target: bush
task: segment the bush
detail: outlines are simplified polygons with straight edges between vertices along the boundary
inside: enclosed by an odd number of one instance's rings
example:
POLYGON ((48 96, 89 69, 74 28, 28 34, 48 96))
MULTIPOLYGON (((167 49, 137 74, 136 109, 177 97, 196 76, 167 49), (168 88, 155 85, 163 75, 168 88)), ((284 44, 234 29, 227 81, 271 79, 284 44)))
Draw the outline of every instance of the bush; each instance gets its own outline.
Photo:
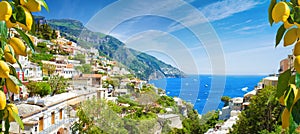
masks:
POLYGON ((26 86, 28 89, 31 95, 40 95, 38 96, 43 97, 50 94, 52 90, 51 89, 50 85, 48 83, 44 82, 31 82, 33 81, 29 82, 26 86))

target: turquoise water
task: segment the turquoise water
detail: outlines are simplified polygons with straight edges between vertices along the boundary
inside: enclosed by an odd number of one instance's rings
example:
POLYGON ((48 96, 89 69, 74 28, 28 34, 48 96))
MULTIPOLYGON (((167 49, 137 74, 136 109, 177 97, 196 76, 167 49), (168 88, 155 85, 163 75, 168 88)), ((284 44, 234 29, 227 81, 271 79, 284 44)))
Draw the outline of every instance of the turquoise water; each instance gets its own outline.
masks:
POLYGON ((179 97, 190 103, 194 104, 194 108, 201 114, 205 113, 212 110, 220 109, 224 106, 220 99, 222 95, 223 96, 236 97, 243 97, 244 94, 250 91, 252 91, 259 81, 266 76, 246 76, 242 75, 238 76, 237 75, 225 76, 221 76, 213 75, 215 76, 207 75, 192 75, 194 76, 189 76, 185 78, 168 78, 157 80, 151 80, 150 83, 155 85, 155 86, 166 90, 167 95, 174 97, 174 96, 179 97))

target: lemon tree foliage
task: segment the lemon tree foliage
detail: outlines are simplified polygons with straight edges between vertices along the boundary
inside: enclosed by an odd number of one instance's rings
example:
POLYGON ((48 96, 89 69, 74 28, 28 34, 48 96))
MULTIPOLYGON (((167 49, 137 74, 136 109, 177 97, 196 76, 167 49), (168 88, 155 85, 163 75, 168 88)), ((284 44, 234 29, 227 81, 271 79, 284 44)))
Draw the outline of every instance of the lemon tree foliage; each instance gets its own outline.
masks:
POLYGON ((2 121, 5 121, 5 125, 4 133, 9 133, 10 123, 14 121, 18 123, 23 130, 24 128, 23 124, 18 114, 18 109, 9 96, 11 96, 12 93, 19 94, 20 86, 22 85, 21 81, 17 77, 16 69, 11 65, 16 63, 20 66, 21 70, 23 68, 17 59, 17 56, 27 56, 28 51, 34 52, 34 45, 29 37, 28 32, 30 30, 34 20, 31 12, 37 12, 41 11, 42 5, 48 11, 48 7, 44 0, 2 0, 0 3, 0 122, 1 120, 0 129, 0 134, 3 131, 2 126, 2 121), (4 88, 8 89, 9 92, 4 93, 4 88))
POLYGON ((279 1, 275 0, 271 0, 268 12, 269 14, 269 22, 271 26, 275 23, 281 23, 281 25, 278 29, 276 36, 275 47, 277 47, 283 39, 283 47, 294 45, 294 49, 293 54, 295 58, 294 63, 294 67, 288 70, 281 74, 280 74, 277 87, 277 91, 276 96, 279 100, 280 104, 285 107, 282 112, 281 116, 282 124, 282 128, 289 131, 290 133, 294 132, 299 125, 300 121, 299 114, 300 104, 299 100, 300 96, 299 87, 300 89, 300 40, 299 42, 300 34, 300 0, 284 0, 279 1))

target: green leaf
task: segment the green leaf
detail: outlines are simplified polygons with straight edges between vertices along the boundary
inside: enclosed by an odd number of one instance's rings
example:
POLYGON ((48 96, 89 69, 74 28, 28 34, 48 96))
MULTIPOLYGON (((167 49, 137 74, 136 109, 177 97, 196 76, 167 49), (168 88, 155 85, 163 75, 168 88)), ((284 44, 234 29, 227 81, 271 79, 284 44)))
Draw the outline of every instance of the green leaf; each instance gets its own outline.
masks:
POLYGON ((41 6, 43 6, 49 13, 49 9, 48 6, 44 0, 36 0, 37 2, 41 4, 41 6))
POLYGON ((297 0, 291 0, 290 2, 294 5, 298 5, 298 4, 297 0))
POLYGON ((5 21, 0 21, 0 37, 5 38, 5 40, 8 36, 8 32, 5 21))
POLYGON ((16 85, 21 86, 22 86, 22 84, 20 80, 14 76, 13 75, 9 75, 9 77, 16 85))
POLYGON ((275 47, 277 47, 280 42, 281 41, 284 34, 286 30, 284 27, 284 24, 282 24, 278 30, 276 36, 276 42, 275 47))
POLYGON ((272 17, 272 11, 276 3, 276 0, 271 0, 268 10, 268 17, 270 25, 271 25, 271 27, 274 22, 273 18, 272 17))
POLYGON ((295 78, 295 83, 297 88, 300 88, 300 75, 297 71, 295 78))
POLYGON ((290 122, 289 128, 289 132, 290 134, 294 134, 295 131, 298 125, 296 123, 295 121, 294 123, 293 116, 290 116, 289 124, 290 122))
POLYGON ((295 96, 294 93, 293 89, 294 90, 290 85, 290 88, 286 97, 285 96, 285 101, 286 107, 290 112, 291 110, 291 108, 293 104, 295 96))
POLYGON ((24 129, 24 126, 22 121, 18 115, 19 114, 17 114, 12 110, 11 109, 13 117, 15 120, 19 125, 21 129, 24 129))
POLYGON ((295 12, 294 13, 294 22, 298 23, 299 25, 300 23, 300 7, 294 7, 295 12))
POLYGON ((295 84, 296 85, 295 81, 296 75, 292 75, 290 78, 289 83, 291 84, 295 84))
POLYGON ((277 87, 276 96, 277 98, 281 97, 288 88, 289 87, 289 83, 291 75, 291 69, 286 70, 284 73, 283 73, 279 75, 277 87))
POLYGON ((9 116, 7 116, 7 118, 5 120, 5 132, 3 133, 8 134, 9 134, 9 130, 10 126, 9 119, 8 120, 9 116))
POLYGON ((26 25, 26 17, 24 9, 20 6, 16 6, 15 8, 16 8, 15 12, 16 10, 16 21, 17 21, 25 25, 26 25))
POLYGON ((300 124, 300 113, 299 115, 300 107, 300 100, 298 100, 294 105, 291 113, 292 113, 293 118, 296 123, 299 124, 300 124))
POLYGON ((34 51, 34 45, 30 38, 26 35, 28 34, 26 34, 21 30, 17 28, 14 28, 20 35, 27 45, 32 51, 34 54, 35 49, 34 51))

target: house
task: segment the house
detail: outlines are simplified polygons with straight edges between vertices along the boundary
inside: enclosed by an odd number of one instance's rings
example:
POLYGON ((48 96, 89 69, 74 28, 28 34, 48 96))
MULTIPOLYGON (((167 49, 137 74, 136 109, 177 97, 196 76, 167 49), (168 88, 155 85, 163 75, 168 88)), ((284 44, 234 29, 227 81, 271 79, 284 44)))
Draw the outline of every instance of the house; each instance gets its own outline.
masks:
POLYGON ((255 89, 245 94, 243 98, 243 110, 246 109, 247 109, 247 108, 250 104, 250 99, 251 99, 253 95, 254 97, 257 93, 257 90, 255 89))
POLYGON ((235 97, 237 98, 233 98, 229 101, 229 105, 225 107, 222 108, 222 111, 219 112, 219 120, 224 120, 228 119, 236 114, 237 112, 242 110, 243 108, 243 98, 241 97, 235 97))
POLYGON ((33 104, 21 104, 17 105, 19 110, 19 114, 24 124, 24 130, 21 130, 18 124, 14 122, 11 122, 10 133, 15 134, 21 133, 32 134, 46 134, 61 133, 59 134, 66 133, 71 133, 70 127, 76 120, 75 112, 76 106, 81 102, 85 100, 97 97, 97 90, 77 90, 71 92, 60 94, 39 99, 33 104))
POLYGON ((113 92, 118 96, 120 96, 128 94, 128 89, 117 89, 113 92))
POLYGON ((24 76, 27 80, 32 81, 42 81, 43 79, 43 73, 41 67, 36 64, 32 63, 24 67, 23 68, 24 76))
POLYGON ((278 77, 276 76, 271 76, 263 78, 262 82, 262 86, 263 88, 267 86, 277 86, 278 81, 278 77))
POLYGON ((94 87, 99 86, 99 88, 102 84, 102 75, 100 74, 80 74, 82 75, 77 75, 73 77, 73 82, 75 87, 75 85, 80 86, 86 85, 89 86, 96 86, 94 87))
POLYGON ((284 72, 289 69, 293 68, 294 64, 294 59, 293 55, 288 55, 288 57, 280 61, 280 69, 278 71, 280 74, 284 72))
POLYGON ((158 118, 164 121, 170 121, 169 127, 170 126, 172 128, 182 129, 183 127, 182 122, 179 115, 175 114, 158 114, 158 118))

